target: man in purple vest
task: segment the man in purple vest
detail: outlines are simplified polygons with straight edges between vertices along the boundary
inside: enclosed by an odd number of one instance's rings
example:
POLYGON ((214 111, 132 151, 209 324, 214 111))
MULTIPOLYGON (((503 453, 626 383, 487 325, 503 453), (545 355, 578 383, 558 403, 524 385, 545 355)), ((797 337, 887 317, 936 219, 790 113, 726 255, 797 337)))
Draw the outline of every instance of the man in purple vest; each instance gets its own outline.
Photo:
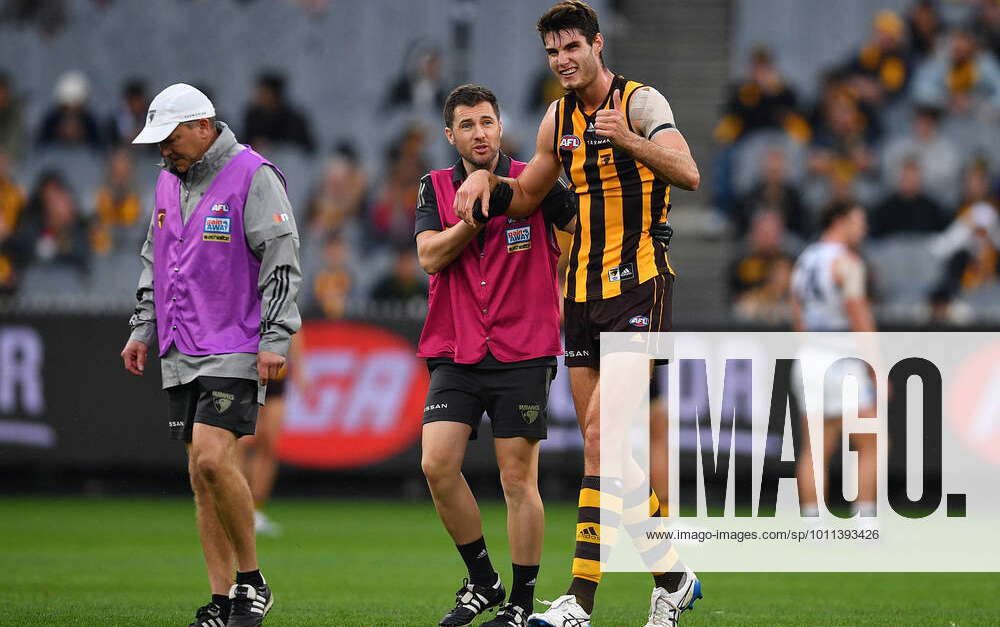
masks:
POLYGON ((450 93, 444 109, 445 135, 461 156, 451 168, 432 171, 421 179, 416 224, 416 240, 420 265, 431 275, 427 318, 420 340, 418 355, 427 358, 431 379, 424 414, 422 467, 439 514, 468 568, 468 581, 458 590, 455 607, 440 621, 440 626, 467 625, 479 614, 505 601, 505 590, 488 556, 476 500, 460 471, 468 440, 476 438, 482 413, 489 413, 502 485, 508 508, 508 526, 513 566, 513 585, 509 601, 485 627, 522 627, 533 608, 533 591, 540 561, 544 516, 537 484, 539 443, 546 437, 547 398, 558 355, 562 353, 559 329, 559 296, 556 274, 559 252, 552 227, 572 229, 577 221, 571 193, 558 183, 538 207, 521 215, 486 220, 483 215, 474 227, 460 220, 452 209, 455 191, 470 172, 484 168, 503 176, 516 176, 525 165, 499 152, 502 129, 495 95, 483 87, 464 85, 450 93))
POLYGON ((154 213, 141 254, 143 266, 137 289, 138 304, 131 320, 132 333, 122 353, 126 370, 140 376, 144 371, 148 348, 158 341, 163 384, 168 396, 168 424, 171 437, 186 442, 199 531, 211 587, 212 601, 198 609, 191 627, 239 627, 260 625, 273 603, 273 595, 260 572, 256 557, 253 498, 237 462, 236 438, 254 433, 259 403, 263 404, 267 384, 283 366, 291 337, 302 324, 295 301, 301 279, 296 228, 281 172, 251 148, 238 144, 229 126, 215 120, 214 105, 201 91, 183 83, 164 88, 150 104, 145 126, 132 143, 157 143, 164 160, 156 188, 154 213))

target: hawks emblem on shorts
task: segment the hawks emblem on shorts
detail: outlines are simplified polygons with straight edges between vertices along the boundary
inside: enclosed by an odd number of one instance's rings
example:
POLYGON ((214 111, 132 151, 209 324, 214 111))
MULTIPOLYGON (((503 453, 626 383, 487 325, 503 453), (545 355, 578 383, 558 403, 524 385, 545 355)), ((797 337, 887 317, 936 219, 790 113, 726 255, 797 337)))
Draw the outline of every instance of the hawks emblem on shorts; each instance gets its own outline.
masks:
POLYGON ((212 402, 214 407, 218 413, 223 413, 229 409, 235 397, 233 394, 219 391, 212 391, 212 402))
POLYGON ((519 404, 518 408, 521 414, 523 421, 528 424, 531 424, 535 422, 541 413, 541 406, 537 404, 519 404))

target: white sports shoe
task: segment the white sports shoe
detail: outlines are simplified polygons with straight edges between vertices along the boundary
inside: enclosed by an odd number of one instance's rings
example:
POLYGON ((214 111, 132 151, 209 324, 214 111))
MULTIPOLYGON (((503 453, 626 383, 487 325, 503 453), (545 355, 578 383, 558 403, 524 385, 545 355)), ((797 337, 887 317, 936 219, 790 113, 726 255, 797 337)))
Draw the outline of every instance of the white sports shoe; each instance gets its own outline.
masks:
POLYGON ((574 595, 564 595, 551 602, 541 601, 550 607, 542 613, 535 613, 528 617, 527 627, 590 627, 590 616, 578 603, 574 595))
POLYGON ((696 600, 702 598, 701 585, 696 575, 691 569, 686 569, 685 578, 677 591, 672 593, 658 587, 652 591, 649 619, 644 627, 675 627, 682 612, 692 609, 696 600))
POLYGON ((263 511, 255 510, 254 514, 255 530, 256 534, 273 537, 280 536, 282 531, 281 525, 273 521, 263 511))

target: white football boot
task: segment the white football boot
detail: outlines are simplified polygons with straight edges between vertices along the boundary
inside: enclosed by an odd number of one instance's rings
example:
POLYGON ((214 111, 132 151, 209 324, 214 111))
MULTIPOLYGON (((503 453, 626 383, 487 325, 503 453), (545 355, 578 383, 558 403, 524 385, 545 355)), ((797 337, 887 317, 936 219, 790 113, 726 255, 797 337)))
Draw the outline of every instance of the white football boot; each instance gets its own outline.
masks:
POLYGON ((673 627, 677 625, 680 615, 685 611, 692 609, 696 600, 702 598, 701 584, 696 575, 691 569, 687 569, 679 589, 675 592, 668 592, 664 589, 657 587, 652 592, 649 618, 644 627, 673 627))
POLYGON ((528 619, 527 627, 590 627, 590 616, 578 603, 574 595, 564 595, 551 602, 541 601, 550 607, 545 612, 532 614, 528 619))

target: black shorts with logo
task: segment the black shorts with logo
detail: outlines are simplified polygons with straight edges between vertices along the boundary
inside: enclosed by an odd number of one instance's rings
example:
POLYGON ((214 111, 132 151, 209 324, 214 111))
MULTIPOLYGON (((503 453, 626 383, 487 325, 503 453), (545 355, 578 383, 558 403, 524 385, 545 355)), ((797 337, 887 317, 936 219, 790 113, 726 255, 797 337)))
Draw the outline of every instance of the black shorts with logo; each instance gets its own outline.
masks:
POLYGON ((555 367, 543 365, 499 369, 447 363, 433 367, 424 411, 423 424, 439 421, 460 422, 472 426, 471 439, 477 439, 479 426, 484 412, 490 416, 492 431, 495 438, 521 437, 538 440, 547 438, 547 407, 549 387, 555 372, 555 367))
POLYGON ((608 299, 580 302, 564 299, 565 334, 565 366, 570 367, 582 367, 600 368, 600 349, 599 338, 601 332, 668 332, 672 326, 672 289, 674 278, 670 275, 659 275, 617 296, 608 299))
POLYGON ((228 430, 238 437, 254 434, 258 412, 258 382, 246 379, 223 377, 201 376, 188 383, 166 389, 168 397, 168 424, 171 439, 191 442, 194 423, 198 422, 228 430))

